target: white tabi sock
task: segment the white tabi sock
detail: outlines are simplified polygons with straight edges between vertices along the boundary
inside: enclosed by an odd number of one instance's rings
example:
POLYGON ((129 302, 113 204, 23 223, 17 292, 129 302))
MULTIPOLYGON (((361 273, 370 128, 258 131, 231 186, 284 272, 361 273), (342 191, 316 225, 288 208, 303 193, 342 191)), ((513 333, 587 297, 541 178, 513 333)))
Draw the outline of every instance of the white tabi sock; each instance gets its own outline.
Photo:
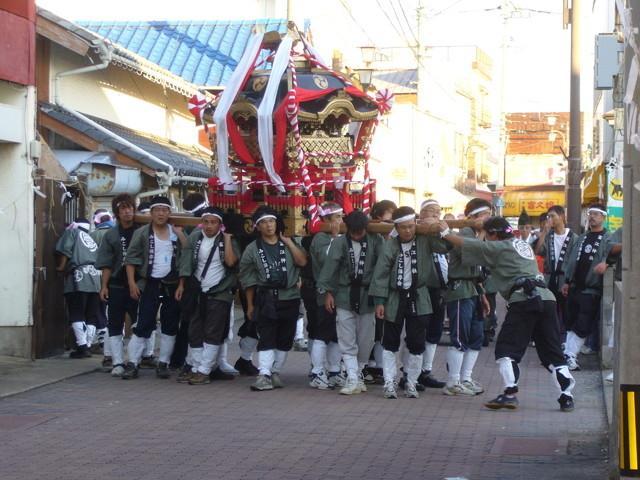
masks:
POLYGON ((408 354, 408 358, 407 363, 404 367, 405 371, 407 374, 407 382, 412 385, 415 386, 418 380, 418 378, 421 372, 422 360, 422 355, 418 355, 408 354))
POLYGON ((377 368, 382 368, 383 362, 383 350, 384 350, 380 342, 378 341, 379 342, 375 342, 373 349, 373 354, 375 363, 377 368))
POLYGON ((553 366, 555 365, 550 365, 551 372, 552 376, 552 380, 554 384, 558 390, 560 394, 564 394, 573 397, 572 392, 575 385, 575 380, 570 371, 568 367, 565 365, 558 367, 553 366))
POLYGON ((104 356, 112 356, 110 343, 108 340, 108 332, 106 328, 98 330, 97 334, 98 340, 103 346, 103 352, 104 356))
POLYGON ((146 357, 150 357, 154 356, 156 341, 156 331, 155 329, 147 340, 146 338, 145 350, 142 355, 146 357))
POLYGON ((195 373, 198 369, 202 362, 203 348, 205 347, 197 347, 195 348, 189 347, 191 356, 186 363, 191 366, 191 371, 195 373))
POLYGON ((433 367, 433 362, 438 344, 434 344, 426 342, 425 345, 425 352, 423 353, 422 368, 423 371, 431 371, 433 367))
POLYGON ((338 343, 334 342, 330 342, 327 346, 326 354, 328 371, 334 373, 341 371, 341 364, 342 354, 338 343))
POLYGON ((201 359, 197 368, 197 372, 207 375, 211 373, 215 361, 219 354, 219 346, 217 345, 209 344, 205 342, 201 351, 201 359))
POLYGON ((228 345, 225 340, 220 347, 218 351, 217 363, 221 371, 231 374, 236 375, 240 373, 236 370, 233 366, 228 363, 227 357, 228 349, 228 345))
POLYGON ((397 371, 396 360, 396 353, 387 350, 383 350, 383 363, 382 361, 383 369, 383 374, 385 383, 394 383, 397 371))
POLYGON ((464 357, 464 352, 460 351, 454 347, 449 347, 447 351, 447 357, 448 375, 447 386, 452 386, 456 384, 460 383, 460 373, 464 357))
POLYGON ((463 362, 461 369, 461 381, 468 381, 472 380, 472 375, 473 369, 479 355, 479 351, 475 350, 467 350, 464 354, 463 362))
POLYGON ((112 358, 113 365, 124 365, 124 354, 123 335, 117 335, 115 336, 110 336, 105 343, 110 345, 110 349, 112 358))
POLYGON ((325 368, 325 364, 327 351, 327 345, 324 341, 318 340, 314 340, 313 345, 313 349, 311 355, 312 373, 318 375, 324 372, 325 368))
POLYGON ((255 350, 258 343, 258 340, 251 337, 244 337, 240 339, 239 344, 241 352, 241 358, 248 361, 252 361, 252 355, 255 350))
POLYGON ((360 368, 358 364, 357 357, 353 355, 348 354, 344 354, 342 358, 346 369, 348 378, 353 380, 357 380, 360 368))
POLYGON ((272 369, 272 373, 280 373, 282 370, 288 356, 288 351, 276 350, 274 352, 274 361, 272 369))
POLYGON ((502 357, 495 361, 499 367, 499 371, 503 380, 505 390, 508 388, 512 388, 517 387, 519 374, 519 368, 518 370, 518 375, 514 369, 514 361, 509 357, 502 357))
POLYGON ((565 346, 565 355, 569 356, 575 359, 580 351, 580 350, 584 344, 586 339, 579 337, 574 331, 568 331, 565 346))
POLYGON ((146 345, 147 339, 139 337, 133 333, 128 345, 128 353, 129 361, 137 366, 140 362, 142 356, 146 345))
POLYGON ((271 376, 271 374, 275 358, 275 354, 274 350, 265 350, 263 351, 259 351, 258 354, 259 371, 260 375, 264 375, 271 376))
POLYGON ((77 346, 87 346, 87 335, 86 326, 85 322, 73 322, 71 326, 75 336, 77 346))
POLYGON ((93 325, 87 324, 86 327, 86 338, 87 346, 89 347, 93 344, 95 343, 96 338, 96 334, 97 328, 93 325))
POLYGON ((169 363, 174 348, 176 337, 171 335, 161 334, 160 339, 159 362, 165 363, 169 363))
POLYGON ((312 357, 313 347, 314 343, 314 339, 310 338, 308 340, 307 346, 307 350, 310 357, 311 359, 312 357))
POLYGON ((293 340, 297 340, 304 339, 304 317, 301 316, 297 321, 296 326, 296 332, 293 340))

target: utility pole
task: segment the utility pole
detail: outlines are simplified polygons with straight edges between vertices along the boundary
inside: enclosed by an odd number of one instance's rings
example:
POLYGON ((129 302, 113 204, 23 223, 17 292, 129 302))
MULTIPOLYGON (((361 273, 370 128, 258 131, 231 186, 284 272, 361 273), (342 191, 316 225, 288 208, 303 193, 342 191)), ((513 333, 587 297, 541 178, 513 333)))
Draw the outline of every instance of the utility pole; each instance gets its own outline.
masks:
POLYGON ((570 124, 568 169, 566 189, 567 218, 569 228, 579 233, 581 225, 581 187, 580 189, 582 164, 581 155, 581 147, 582 143, 580 109, 580 84, 581 66, 580 61, 582 0, 572 0, 570 13, 571 33, 571 58, 570 81, 570 124))
MULTIPOLYGON (((637 43, 639 37, 636 26, 640 24, 640 0, 627 0, 626 4, 631 8, 631 23, 624 27, 625 43, 624 60, 625 90, 633 96, 625 96, 624 155, 623 198, 624 202, 623 268, 622 321, 616 327, 616 343, 618 347, 617 364, 614 391, 614 413, 612 434, 618 441, 618 462, 620 478, 634 478, 639 476, 640 448, 638 423, 640 419, 640 410, 637 405, 640 398, 640 350, 638 346, 640 335, 640 296, 637 289, 640 284, 640 229, 637 225, 637 218, 640 206, 640 152, 631 142, 632 137, 639 130, 635 119, 640 101, 640 84, 637 71, 632 66, 636 60, 633 49, 628 45, 631 40, 628 36, 634 36, 637 43)), ((618 12, 621 18, 625 12, 618 12)))

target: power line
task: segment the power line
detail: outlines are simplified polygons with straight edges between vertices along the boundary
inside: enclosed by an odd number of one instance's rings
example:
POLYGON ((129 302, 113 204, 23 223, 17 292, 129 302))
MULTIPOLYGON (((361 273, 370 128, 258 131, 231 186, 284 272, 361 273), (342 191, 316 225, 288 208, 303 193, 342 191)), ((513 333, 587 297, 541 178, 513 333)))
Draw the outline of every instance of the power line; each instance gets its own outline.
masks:
POLYGON ((375 46, 375 42, 374 41, 365 28, 357 21, 352 12, 351 9, 346 1, 347 0, 339 0, 344 9, 346 10, 352 20, 365 35, 369 41, 371 45, 375 46))
POLYGON ((376 2, 379 8, 385 16, 387 19, 389 23, 393 28, 399 37, 404 40, 407 44, 407 46, 411 47, 409 40, 406 37, 405 33, 397 28, 388 13, 382 6, 380 0, 376 0, 376 2))
MULTIPOLYGON (((417 38, 409 22, 405 11, 402 5, 401 0, 397 0, 398 6, 404 18, 407 27, 412 37, 415 44, 419 43, 417 38)), ((402 23, 392 1, 391 0, 390 4, 396 18, 400 26, 402 26, 402 23)))

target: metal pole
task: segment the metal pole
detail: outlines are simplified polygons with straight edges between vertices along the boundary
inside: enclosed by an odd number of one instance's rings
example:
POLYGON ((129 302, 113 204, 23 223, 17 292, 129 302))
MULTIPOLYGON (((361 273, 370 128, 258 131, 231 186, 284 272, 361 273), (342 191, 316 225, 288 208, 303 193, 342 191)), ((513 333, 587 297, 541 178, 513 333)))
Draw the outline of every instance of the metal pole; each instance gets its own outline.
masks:
MULTIPOLYGON (((640 296, 637 289, 640 284, 640 228, 636 227, 640 206, 640 152, 628 140, 639 130, 634 120, 640 100, 639 89, 636 85, 631 101, 625 100, 624 174, 623 183, 624 207, 622 320, 618 328, 618 348, 614 405, 620 406, 613 420, 613 432, 621 441, 619 447, 619 463, 621 478, 636 478, 640 472, 638 465, 639 458, 638 437, 640 430, 636 430, 637 420, 640 416, 640 411, 635 410, 636 425, 632 425, 630 412, 631 400, 640 396, 640 349, 638 345, 640 337, 640 296)), ((629 78, 629 72, 634 56, 633 49, 626 44, 625 49, 625 65, 624 72, 626 85, 634 85, 638 78, 629 78)), ((640 0, 627 0, 627 4, 631 9, 632 16, 631 25, 634 27, 640 24, 640 0)), ((630 32, 624 32, 635 36, 637 43, 638 39, 637 27, 630 32)), ((631 40, 625 37, 625 42, 631 40)))
POLYGON ((567 214, 568 226, 574 231, 579 232, 581 224, 581 187, 580 189, 582 163, 581 158, 581 147, 582 143, 580 109, 580 87, 581 61, 580 57, 581 39, 581 20, 582 0, 573 0, 571 8, 571 59, 570 82, 570 117, 569 152, 566 192, 567 214))

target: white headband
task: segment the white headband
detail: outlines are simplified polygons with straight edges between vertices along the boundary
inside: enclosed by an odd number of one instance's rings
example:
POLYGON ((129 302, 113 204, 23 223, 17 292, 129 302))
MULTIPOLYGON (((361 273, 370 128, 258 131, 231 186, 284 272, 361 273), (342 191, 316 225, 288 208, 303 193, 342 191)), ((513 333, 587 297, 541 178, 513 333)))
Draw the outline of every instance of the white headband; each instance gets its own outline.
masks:
POLYGON ((480 213, 486 211, 490 211, 491 209, 491 208, 487 206, 483 206, 475 209, 468 214, 468 216, 472 216, 480 213))
POLYGON ((426 200, 421 204, 420 209, 421 210, 422 210, 429 206, 434 205, 440 206, 439 205, 439 203, 435 200, 426 200))
POLYGON ((193 208, 189 210, 186 210, 190 213, 193 213, 199 210, 208 206, 209 206, 208 202, 205 200, 200 204, 193 208))
POLYGON ((102 223, 100 219, 104 216, 108 216, 110 218, 109 219, 105 221, 111 221, 112 219, 112 217, 110 213, 108 212, 102 212, 95 215, 94 214, 93 220, 94 224, 98 224, 102 223))
POLYGON ((414 214, 410 214, 406 215, 397 219, 393 220, 394 224, 397 224, 405 222, 412 220, 415 221, 416 219, 416 215, 414 214))
POLYGON ((222 215, 221 217, 218 213, 208 212, 204 212, 201 216, 201 218, 204 218, 206 216, 212 216, 216 217, 222 222, 223 220, 222 215))
POLYGON ((258 227, 256 226, 263 220, 268 219, 272 219, 276 220, 277 219, 276 215, 270 214, 264 214, 258 218, 254 224, 254 227, 258 227))
POLYGON ((343 208, 337 207, 339 208, 333 208, 333 209, 330 207, 325 210, 320 207, 319 210, 319 214, 322 218, 323 217, 335 214, 341 213, 343 212, 343 208))
POLYGON ((601 209, 597 208, 589 208, 587 211, 587 213, 596 212, 602 214, 603 216, 607 216, 608 213, 605 211, 601 209))
POLYGON ((142 214, 146 214, 150 212, 150 208, 144 208, 140 210, 139 211, 138 213, 142 214))
POLYGON ((151 211, 154 207, 161 206, 169 208, 170 211, 172 206, 165 203, 156 203, 149 206, 149 211, 151 211))

